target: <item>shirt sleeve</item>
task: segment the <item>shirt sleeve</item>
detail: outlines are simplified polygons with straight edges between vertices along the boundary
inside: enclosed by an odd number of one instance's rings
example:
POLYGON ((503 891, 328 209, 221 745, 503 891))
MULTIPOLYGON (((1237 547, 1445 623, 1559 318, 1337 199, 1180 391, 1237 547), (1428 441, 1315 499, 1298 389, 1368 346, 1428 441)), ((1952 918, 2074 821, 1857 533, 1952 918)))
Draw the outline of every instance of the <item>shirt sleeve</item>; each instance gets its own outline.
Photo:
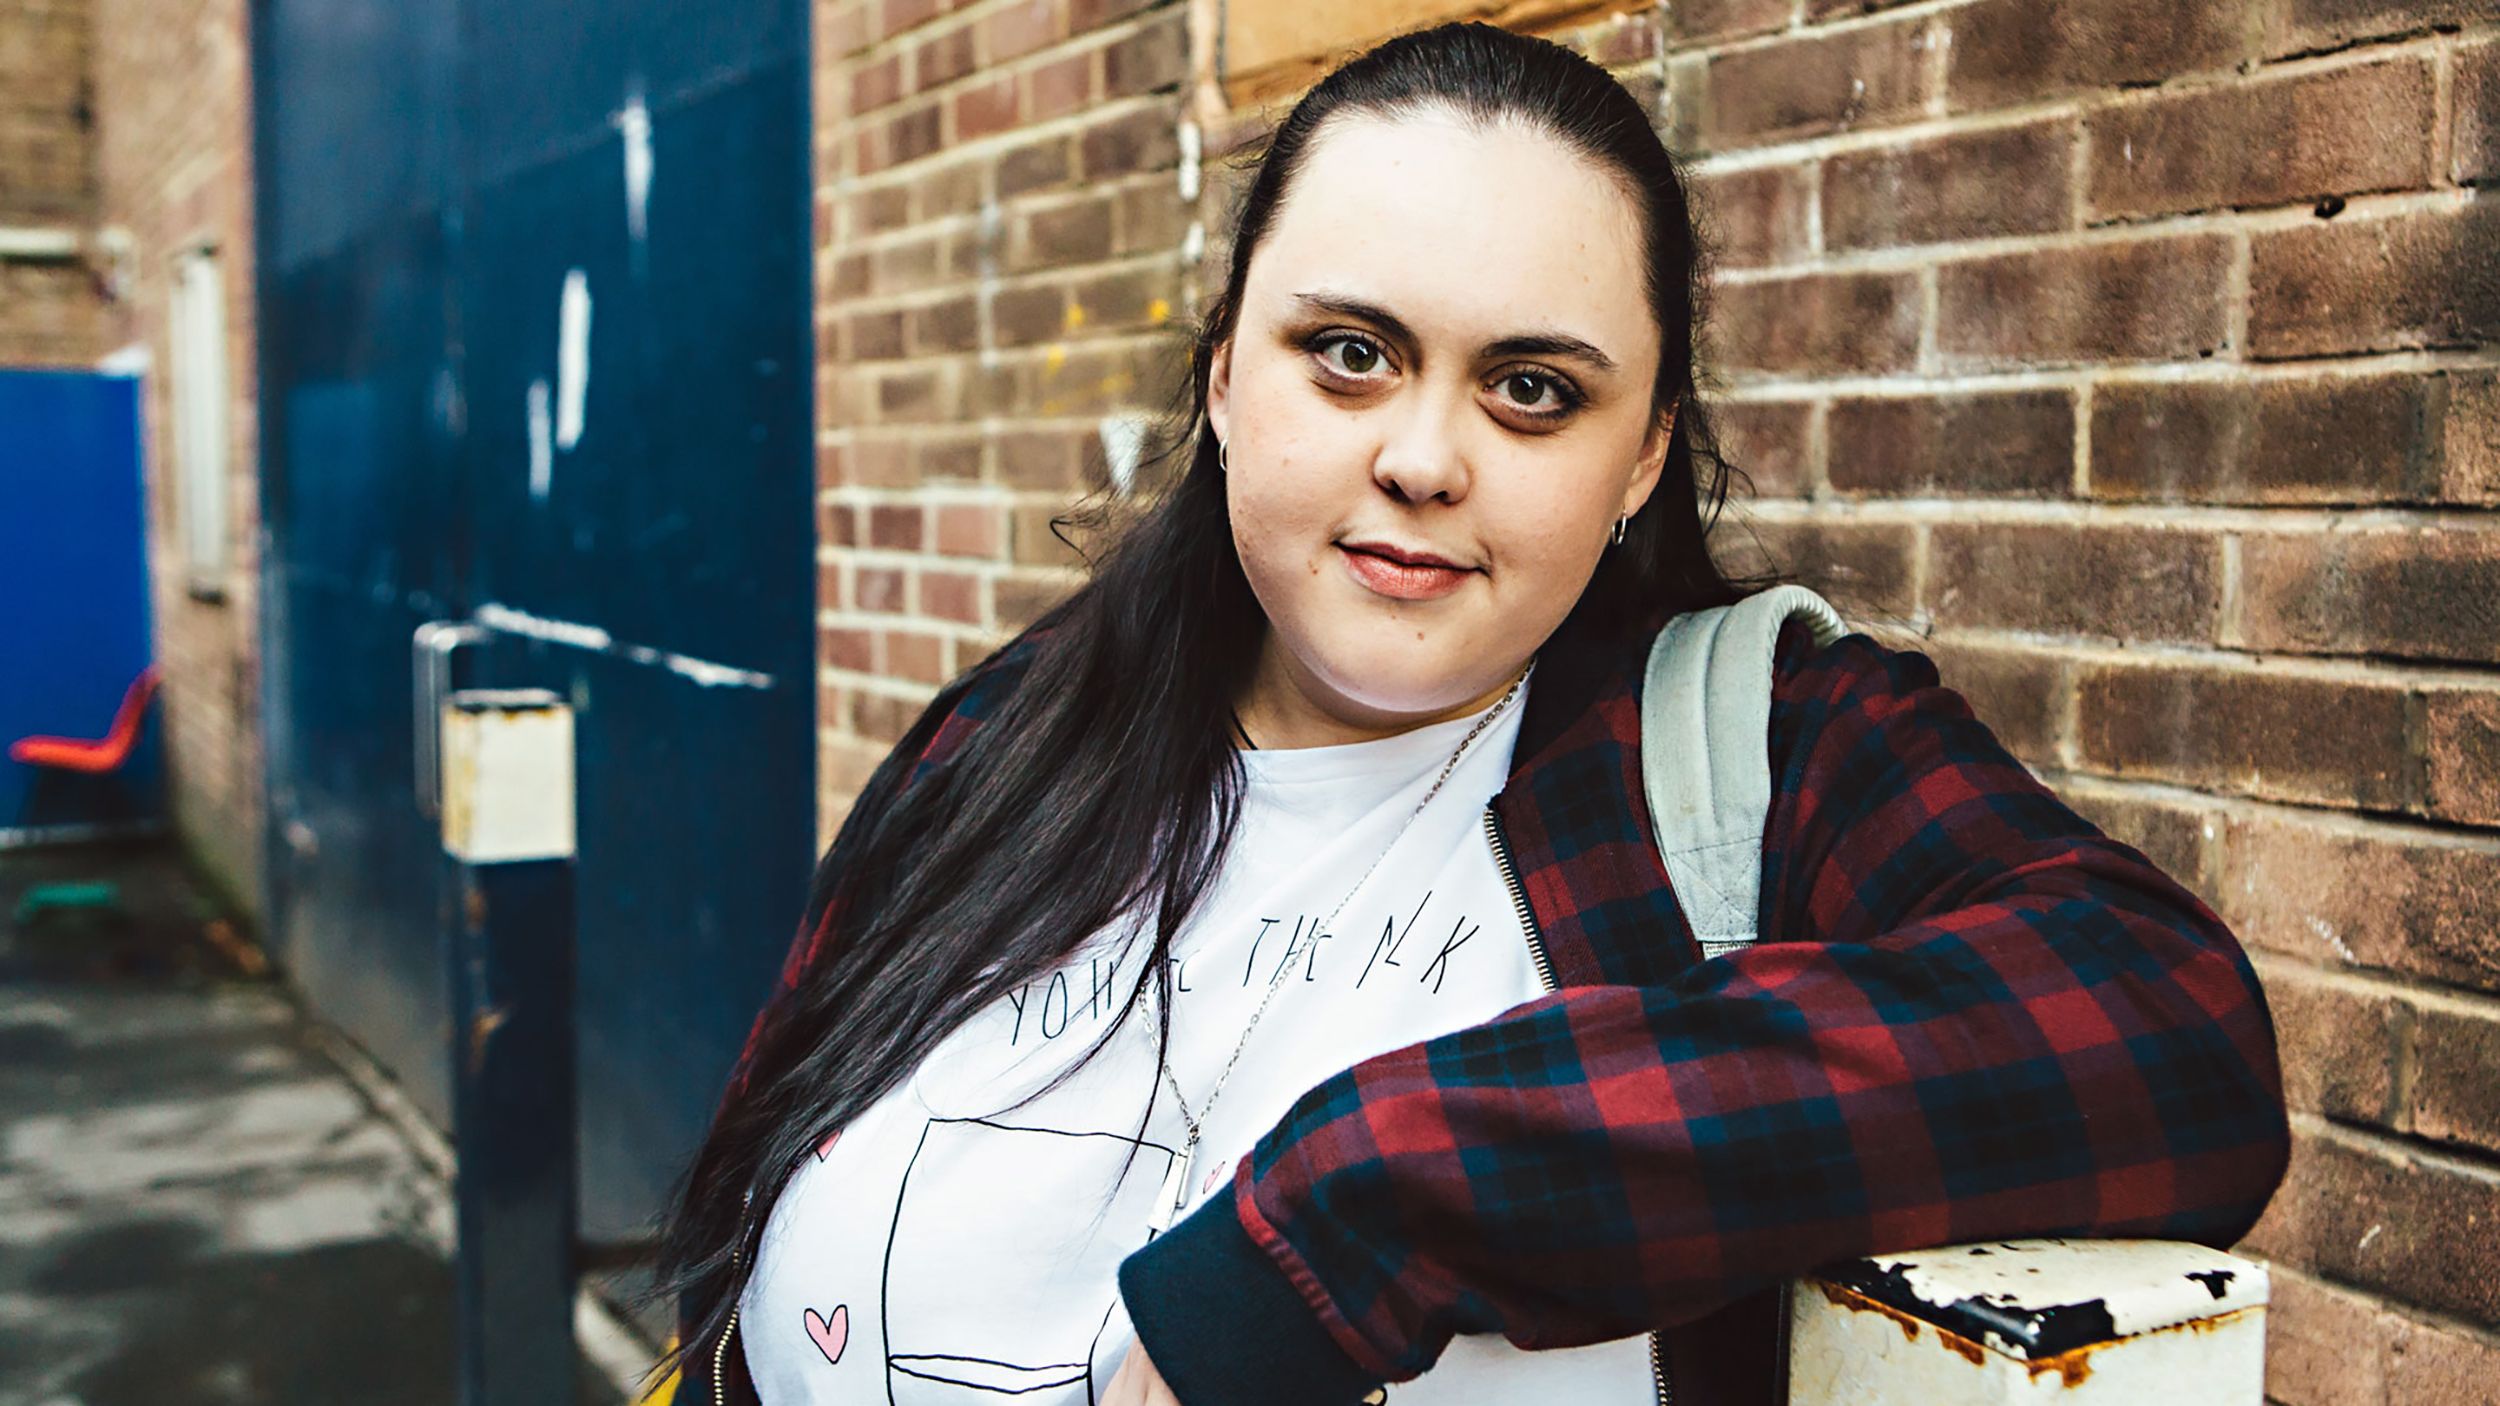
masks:
POLYGON ((1358 1401, 1372 1385, 1420 1376, 1458 1333, 1500 1333, 1523 1350, 1588 1345, 1690 1321, 1744 1295, 1848 1257, 1994 1238, 2143 1236, 2229 1246, 2257 1221, 2290 1153, 2272 1021, 2251 964, 2220 917, 2146 858, 2083 820, 2010 755, 1920 652, 1890 650, 1860 633, 1817 648, 1784 634, 1770 736, 1774 782, 1758 943, 1690 966, 1663 984, 1566 986, 1476 1025, 1366 1059, 1308 1090, 1239 1163, 1233 1186, 1122 1262, 1120 1288, 1139 1339, 1185 1406, 1358 1401))

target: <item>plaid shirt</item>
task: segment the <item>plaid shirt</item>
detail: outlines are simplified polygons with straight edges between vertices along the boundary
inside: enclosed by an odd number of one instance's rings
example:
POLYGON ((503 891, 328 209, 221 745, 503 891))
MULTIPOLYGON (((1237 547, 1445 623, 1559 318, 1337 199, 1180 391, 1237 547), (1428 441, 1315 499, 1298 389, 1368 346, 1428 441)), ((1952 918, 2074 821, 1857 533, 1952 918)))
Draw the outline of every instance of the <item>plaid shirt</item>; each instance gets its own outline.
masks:
MULTIPOLYGON (((2221 918, 2140 854, 2084 821, 2010 755, 1920 652, 1892 650, 1859 633, 1821 648, 1793 621, 1778 640, 1769 743, 1775 792, 1764 838, 1759 942, 1704 961, 1657 854, 1640 782, 1638 683, 1655 619, 1609 635, 1570 622, 1546 645, 1496 815, 1560 988, 1481 1023, 1361 1061, 1307 1091, 1236 1167, 1233 1185, 1124 1261, 1120 1289, 1140 1339, 1184 1406, 1349 1402, 1430 1368, 1454 1334, 1499 1332, 1524 1349, 1582 1345, 1660 1329, 1677 1406, 1773 1402, 1780 1282, 1844 1258, 1989 1238, 2144 1236, 2230 1246, 2253 1225, 2285 1171, 2289 1145, 2272 1022, 2253 968, 2221 918)), ((987 708, 971 688, 904 742, 915 776, 941 761, 987 708)), ((822 943, 821 921, 793 947, 792 981, 822 943)))

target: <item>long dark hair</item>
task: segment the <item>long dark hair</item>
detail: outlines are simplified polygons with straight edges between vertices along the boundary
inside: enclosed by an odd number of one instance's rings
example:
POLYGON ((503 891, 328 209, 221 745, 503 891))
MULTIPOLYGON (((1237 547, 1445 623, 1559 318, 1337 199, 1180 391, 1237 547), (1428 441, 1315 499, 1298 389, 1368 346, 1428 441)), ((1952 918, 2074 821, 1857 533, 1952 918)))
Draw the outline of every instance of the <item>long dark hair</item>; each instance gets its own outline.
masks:
POLYGON ((1233 335, 1247 270, 1319 129, 1338 114, 1404 115, 1435 107, 1546 132, 1611 173, 1639 209, 1646 245, 1645 291, 1662 336, 1653 411, 1677 410, 1661 484, 1600 563, 1567 621, 1604 629, 1740 599, 1749 587, 1722 574, 1704 541, 1726 498, 1731 469, 1719 456, 1693 375, 1708 275, 1680 172, 1638 102, 1600 67, 1560 45, 1479 23, 1451 23, 1392 39, 1342 65, 1312 88, 1268 138, 1240 204, 1224 289, 1200 321, 1189 380, 1146 458, 1161 473, 1182 466, 1149 508, 1116 524, 1086 583, 1003 650, 944 689, 872 777, 815 874, 802 931, 820 934, 821 950, 785 974, 786 991, 768 1007, 705 1142, 680 1182, 651 1296, 678 1300, 682 1352, 722 1331, 776 1191, 799 1159, 902 1082, 952 1030, 1023 983, 1057 969, 1091 934, 1152 912, 1153 945, 1126 1006, 1073 1072, 1116 1034, 1152 983, 1158 994, 1158 1049, 1169 1046, 1169 942, 1214 876, 1237 817, 1243 773, 1233 742, 1231 708, 1258 654, 1266 622, 1235 555, 1216 447, 1203 419, 1212 353, 1233 335), (943 764, 916 767, 920 753, 976 676, 1015 650, 1021 675, 969 737, 943 764))

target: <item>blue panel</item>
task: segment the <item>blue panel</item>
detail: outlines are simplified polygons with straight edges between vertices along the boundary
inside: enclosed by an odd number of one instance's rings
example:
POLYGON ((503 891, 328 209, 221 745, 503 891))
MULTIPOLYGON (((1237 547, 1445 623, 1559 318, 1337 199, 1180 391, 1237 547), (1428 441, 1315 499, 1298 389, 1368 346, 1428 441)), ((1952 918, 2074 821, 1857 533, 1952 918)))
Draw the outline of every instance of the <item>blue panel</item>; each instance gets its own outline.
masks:
POLYGON ((814 852, 813 493, 808 89, 804 0, 679 0, 629 7, 589 0, 269 0, 256 53, 263 188, 265 496, 273 535, 267 610, 272 872, 282 952, 317 1001, 446 1114, 445 1004, 432 831, 411 800, 410 632, 491 604, 651 649, 769 677, 767 687, 709 685, 659 659, 512 637, 463 655, 462 683, 550 686, 575 702, 579 769, 583 1213, 593 1236, 641 1232, 694 1140, 796 922, 814 852), (568 274, 578 270, 589 297, 588 375, 577 443, 560 444, 559 309, 568 274), (647 204, 630 198, 627 110, 639 101, 650 135, 647 204), (541 385, 543 462, 533 459, 532 386, 541 385))
POLYGON ((161 752, 154 708, 125 768, 107 780, 25 767, 7 758, 6 744, 26 735, 102 738, 131 683, 151 659, 136 380, 81 372, 0 371, 0 603, 0 755, 0 829, 161 816, 161 752))

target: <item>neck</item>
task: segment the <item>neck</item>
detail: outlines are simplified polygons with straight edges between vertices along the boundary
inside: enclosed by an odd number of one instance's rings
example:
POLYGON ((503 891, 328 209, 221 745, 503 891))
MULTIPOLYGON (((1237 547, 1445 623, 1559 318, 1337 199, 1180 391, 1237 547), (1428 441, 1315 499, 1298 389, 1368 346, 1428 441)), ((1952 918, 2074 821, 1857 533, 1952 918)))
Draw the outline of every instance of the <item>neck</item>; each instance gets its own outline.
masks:
POLYGON ((1266 634, 1252 679, 1234 708, 1249 739, 1235 744, 1269 750, 1287 750, 1376 740, 1478 712, 1495 704, 1526 671, 1529 661, 1523 660, 1488 691, 1446 708, 1418 713, 1385 712, 1345 697, 1308 672, 1271 631, 1266 634))

